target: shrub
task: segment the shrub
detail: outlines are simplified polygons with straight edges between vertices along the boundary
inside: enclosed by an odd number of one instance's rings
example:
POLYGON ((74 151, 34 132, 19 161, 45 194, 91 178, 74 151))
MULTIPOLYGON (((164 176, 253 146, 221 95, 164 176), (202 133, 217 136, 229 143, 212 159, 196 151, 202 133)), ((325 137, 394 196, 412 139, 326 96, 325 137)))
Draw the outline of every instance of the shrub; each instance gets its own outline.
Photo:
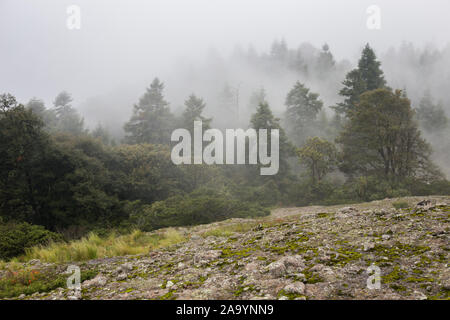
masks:
POLYGON ((171 197, 163 201, 156 202, 151 205, 147 205, 143 206, 131 215, 132 221, 141 229, 147 231, 170 226, 182 226, 202 224, 234 218, 256 217, 269 215, 269 210, 264 208, 259 205, 232 199, 227 196, 218 194, 211 190, 203 191, 194 192, 186 196, 179 196, 171 197))
POLYGON ((405 201, 397 201, 392 204, 395 209, 404 209, 409 207, 409 204, 405 201))
POLYGON ((0 259, 7 260, 24 253, 27 248, 41 244, 48 244, 49 242, 62 240, 61 236, 55 233, 48 231, 44 227, 36 225, 32 225, 25 222, 19 223, 10 222, 5 224, 0 224, 0 259))

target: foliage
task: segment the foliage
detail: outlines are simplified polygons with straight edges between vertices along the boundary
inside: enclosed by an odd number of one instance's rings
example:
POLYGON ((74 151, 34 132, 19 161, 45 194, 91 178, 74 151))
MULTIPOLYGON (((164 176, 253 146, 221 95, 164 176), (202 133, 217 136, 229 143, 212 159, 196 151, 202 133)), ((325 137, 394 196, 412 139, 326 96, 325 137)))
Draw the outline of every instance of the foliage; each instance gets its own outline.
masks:
POLYGON ((155 78, 143 96, 140 98, 139 103, 134 105, 133 113, 129 121, 124 125, 124 129, 127 134, 125 141, 131 144, 144 143, 165 144, 169 144, 170 140, 170 135, 172 130, 173 116, 170 111, 168 104, 164 98, 163 94, 164 84, 157 78, 155 78))
POLYGON ((344 87, 340 90, 340 95, 344 97, 344 101, 336 106, 335 109, 338 113, 348 116, 350 111, 354 110, 356 107, 360 97, 364 92, 387 87, 386 86, 386 82, 383 75, 383 72, 380 67, 381 63, 377 59, 373 49, 367 44, 363 50, 361 57, 358 63, 358 67, 348 73, 343 83, 344 87))
POLYGON ((334 169, 337 163, 337 150, 335 145, 326 140, 318 137, 314 137, 308 139, 303 147, 297 150, 298 157, 300 162, 307 166, 310 172, 313 183, 320 182, 325 175, 329 172, 334 169))
POLYGON ((12 222, 0 224, 0 259, 6 260, 24 253, 26 248, 42 244, 43 245, 47 244, 53 241, 58 241, 62 239, 60 235, 47 230, 41 226, 31 225, 25 222, 18 223, 12 222))
POLYGON ((185 196, 177 196, 171 197, 163 201, 157 201, 151 205, 147 205, 142 207, 131 215, 131 220, 135 223, 138 228, 147 231, 170 226, 185 226, 197 224, 203 224, 227 219, 235 217, 254 217, 268 215, 269 211, 256 204, 234 200, 223 196, 212 190, 199 190, 185 196))
POLYGON ((356 110, 350 113, 350 120, 345 126, 338 140, 343 145, 343 163, 341 167, 344 172, 351 175, 355 173, 382 175, 389 179, 400 179, 408 177, 434 175, 433 167, 429 160, 430 147, 422 137, 416 123, 413 118, 414 113, 407 98, 403 97, 401 91, 393 92, 387 89, 377 89, 363 94, 356 110))
POLYGON ((301 83, 297 81, 293 88, 288 93, 285 104, 287 106, 286 115, 286 125, 289 135, 293 138, 296 145, 302 145, 306 139, 309 132, 314 127, 314 123, 320 110, 323 108, 323 102, 318 99, 318 94, 312 92, 301 83))
POLYGON ((26 254, 17 259, 21 261, 27 261, 31 259, 38 259, 43 262, 63 262, 82 261, 99 258, 128 255, 143 254, 156 249, 173 245, 181 242, 186 239, 177 231, 169 228, 161 232, 149 234, 136 230, 124 235, 119 235, 112 233, 106 237, 101 237, 94 233, 90 233, 87 237, 67 243, 65 242, 57 242, 53 243, 48 246, 36 246, 26 250, 26 254))

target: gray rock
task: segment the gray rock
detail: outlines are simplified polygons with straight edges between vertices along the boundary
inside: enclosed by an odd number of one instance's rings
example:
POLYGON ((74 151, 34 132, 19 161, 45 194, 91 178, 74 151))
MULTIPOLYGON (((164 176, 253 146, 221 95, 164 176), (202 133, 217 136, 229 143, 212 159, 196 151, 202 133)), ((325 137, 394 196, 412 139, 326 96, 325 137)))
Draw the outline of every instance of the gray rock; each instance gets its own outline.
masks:
POLYGON ((288 293, 297 294, 303 295, 305 292, 305 284, 301 282, 295 282, 284 287, 284 291, 288 293))

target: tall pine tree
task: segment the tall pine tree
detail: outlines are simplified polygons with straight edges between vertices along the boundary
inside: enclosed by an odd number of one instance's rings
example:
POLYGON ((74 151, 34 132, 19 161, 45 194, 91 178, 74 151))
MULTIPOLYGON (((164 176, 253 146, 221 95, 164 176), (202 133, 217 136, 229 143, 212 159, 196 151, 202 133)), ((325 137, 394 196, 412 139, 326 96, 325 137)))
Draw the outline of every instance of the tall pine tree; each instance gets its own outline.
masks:
POLYGON ((140 143, 163 144, 170 144, 170 135, 173 128, 173 116, 170 111, 169 106, 163 96, 164 84, 157 78, 155 78, 143 96, 140 98, 139 103, 134 105, 133 113, 129 121, 124 125, 124 129, 127 134, 125 138, 125 143, 136 144, 140 143))
POLYGON ((384 78, 383 72, 381 69, 381 64, 377 59, 373 49, 367 44, 363 50, 357 68, 348 73, 343 83, 344 87, 340 92, 340 95, 344 97, 344 101, 338 104, 335 108, 338 113, 343 114, 348 117, 350 112, 356 108, 360 95, 365 92, 386 87, 386 82, 384 78))

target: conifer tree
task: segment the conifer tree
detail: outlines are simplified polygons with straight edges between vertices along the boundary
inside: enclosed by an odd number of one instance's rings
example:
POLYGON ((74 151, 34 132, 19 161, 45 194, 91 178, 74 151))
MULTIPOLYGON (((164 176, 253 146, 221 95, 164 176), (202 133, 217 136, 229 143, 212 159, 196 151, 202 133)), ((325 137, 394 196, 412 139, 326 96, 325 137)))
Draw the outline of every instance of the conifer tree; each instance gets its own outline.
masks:
POLYGON ((163 96, 164 84, 157 78, 155 78, 145 93, 140 99, 138 103, 134 105, 133 113, 129 121, 125 124, 124 129, 127 134, 124 141, 131 144, 145 143, 158 144, 170 144, 170 135, 173 128, 173 116, 170 111, 169 106, 163 96))

